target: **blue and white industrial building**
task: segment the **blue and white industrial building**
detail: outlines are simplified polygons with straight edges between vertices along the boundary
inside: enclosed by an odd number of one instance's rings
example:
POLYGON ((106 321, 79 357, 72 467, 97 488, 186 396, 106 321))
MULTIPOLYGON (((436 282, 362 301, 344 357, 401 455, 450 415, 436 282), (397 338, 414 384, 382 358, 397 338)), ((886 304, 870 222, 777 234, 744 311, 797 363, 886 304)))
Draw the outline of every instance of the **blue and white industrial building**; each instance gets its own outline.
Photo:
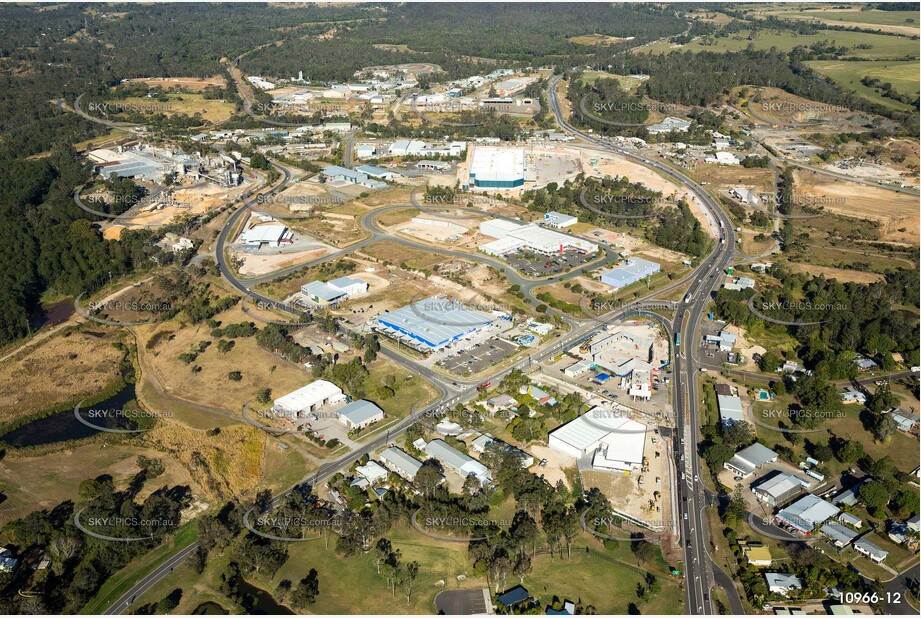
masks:
POLYGON ((661 266, 657 263, 637 257, 631 257, 622 261, 609 270, 602 273, 600 278, 601 282, 612 287, 616 290, 626 287, 658 272, 661 270, 661 266))
POLYGON ((525 157, 524 150, 519 148, 502 148, 487 146, 477 146, 474 150, 469 173, 470 186, 477 188, 514 188, 523 186, 525 177, 525 157))
POLYGON ((376 319, 374 329, 419 351, 426 353, 438 351, 489 326, 497 318, 482 312, 465 308, 463 303, 449 298, 434 296, 380 315, 376 319))

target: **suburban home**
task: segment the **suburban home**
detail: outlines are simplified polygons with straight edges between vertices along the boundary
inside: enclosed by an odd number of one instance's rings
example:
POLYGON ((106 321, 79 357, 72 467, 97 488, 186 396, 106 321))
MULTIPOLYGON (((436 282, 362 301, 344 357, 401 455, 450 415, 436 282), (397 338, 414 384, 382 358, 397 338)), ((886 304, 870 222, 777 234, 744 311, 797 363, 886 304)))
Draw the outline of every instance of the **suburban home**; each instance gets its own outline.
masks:
POLYGON ((858 535, 858 533, 836 522, 826 522, 821 526, 820 530, 837 549, 842 549, 853 542, 858 535))
POLYGON ((858 553, 866 557, 877 564, 882 563, 888 555, 889 553, 868 540, 867 540, 866 536, 854 542, 853 546, 855 550, 858 553))
POLYGON ((803 587, 802 581, 796 576, 792 574, 778 573, 769 573, 764 574, 768 588, 771 593, 786 596, 793 590, 801 590, 803 587))
POLYGON ((356 472, 362 477, 366 479, 371 483, 375 483, 388 477, 388 470, 373 460, 369 460, 366 464, 362 465, 356 467, 356 472))
POLYGON ((857 516, 853 514, 846 512, 842 512, 838 517, 838 521, 858 530, 862 528, 863 523, 861 519, 857 516))

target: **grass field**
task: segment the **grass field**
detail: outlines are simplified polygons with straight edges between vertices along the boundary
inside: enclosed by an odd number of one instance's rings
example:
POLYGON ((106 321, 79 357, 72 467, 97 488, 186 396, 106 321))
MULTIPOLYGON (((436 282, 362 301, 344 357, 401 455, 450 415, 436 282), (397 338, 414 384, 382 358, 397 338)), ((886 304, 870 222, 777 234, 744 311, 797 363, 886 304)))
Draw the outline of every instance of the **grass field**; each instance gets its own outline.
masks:
MULTIPOLYGON (((467 544, 435 540, 401 524, 384 534, 401 553, 401 562, 419 561, 420 568, 411 602, 399 586, 394 597, 385 578, 378 574, 371 558, 365 554, 344 559, 335 553, 335 537, 331 538, 328 549, 323 541, 287 544, 289 559, 271 579, 256 574, 247 577, 249 582, 273 593, 282 578, 297 582, 313 567, 318 570, 320 593, 315 604, 306 609, 313 614, 384 614, 435 613, 434 596, 443 589, 480 588, 486 585, 485 575, 472 570, 467 553, 467 544), (466 576, 464 581, 458 581, 459 574, 466 576)), ((682 610, 682 593, 677 581, 667 576, 656 573, 663 589, 647 603, 640 603, 635 594, 636 585, 642 581, 643 568, 638 568, 627 544, 621 542, 615 550, 604 550, 594 537, 580 536, 574 543, 571 559, 540 555, 534 558, 532 572, 525 578, 524 585, 546 605, 554 595, 595 607, 598 613, 626 613, 628 604, 636 603, 645 614, 679 614, 682 610), (599 578, 606 582, 602 587, 598 585, 599 578)), ((203 576, 196 576, 188 566, 180 566, 150 591, 139 598, 137 604, 156 602, 177 587, 183 588, 183 598, 176 612, 189 613, 203 601, 212 600, 230 608, 230 602, 217 592, 219 575, 230 560, 229 552, 222 556, 211 555, 203 576)), ((511 574, 506 583, 509 589, 519 582, 511 574)), ((656 561, 654 568, 662 569, 661 561, 656 561)))
MULTIPOLYGON (((884 443, 876 443, 861 422, 859 405, 846 406, 841 417, 828 418, 817 429, 825 430, 801 434, 808 441, 817 444, 827 443, 833 435, 845 439, 855 439, 862 443, 866 453, 877 460, 889 456, 898 469, 909 472, 917 467, 917 441, 899 431, 884 443)), ((792 444, 786 441, 782 433, 756 424, 755 428, 759 441, 770 447, 776 444, 785 444, 793 449, 797 457, 806 455, 804 444, 792 444)), ((793 398, 789 396, 777 396, 772 403, 755 403, 752 410, 756 418, 769 425, 776 425, 778 420, 764 410, 784 410, 793 398)), ((827 462, 823 465, 833 477, 851 467, 835 460, 827 462)))
MULTIPOLYGON (((821 30, 809 35, 800 35, 791 31, 771 30, 759 30, 754 37, 750 39, 751 31, 743 30, 726 37, 705 37, 691 42, 677 49, 681 51, 706 51, 721 52, 745 50, 750 44, 757 50, 767 50, 774 47, 781 51, 787 52, 798 46, 806 46, 823 41, 827 41, 850 48, 845 56, 873 59, 919 57, 918 41, 904 37, 856 32, 821 30), (869 45, 870 49, 856 49, 861 44, 869 45)), ((666 40, 643 48, 641 51, 655 53, 667 53, 675 49, 666 40)))
POLYGON ((116 109, 121 108, 129 110, 136 110, 143 115, 155 115, 159 113, 169 116, 182 114, 193 117, 198 112, 206 122, 217 123, 227 120, 235 111, 234 105, 219 99, 205 99, 199 94, 167 94, 168 101, 162 102, 155 99, 143 97, 131 97, 108 102, 116 109))
POLYGON ((821 60, 804 63, 816 72, 833 80, 843 87, 853 90, 867 99, 895 109, 906 110, 913 109, 908 105, 882 96, 874 89, 862 84, 860 80, 866 76, 874 77, 890 83, 900 93, 917 96, 921 87, 919 79, 919 63, 915 61, 853 61, 821 60))
POLYGON ((581 75, 581 83, 592 83, 599 79, 608 79, 612 78, 617 80, 622 88, 627 91, 633 91, 642 84, 643 80, 628 76, 616 74, 598 70, 586 70, 581 75))
POLYGON ((50 409, 60 404, 77 401, 83 397, 92 397, 106 390, 120 379, 120 366, 123 353, 111 345, 121 340, 121 334, 112 327, 94 323, 83 327, 65 330, 20 353, 0 366, 0 381, 4 386, 0 395, 0 422, 7 422, 50 409))
POLYGON ((898 34, 919 34, 919 11, 845 10, 809 9, 801 11, 788 11, 773 13, 779 17, 790 19, 817 20, 826 24, 850 26, 856 26, 867 29, 877 29, 898 34))
POLYGON ((36 510, 50 509, 67 500, 78 500, 79 484, 85 480, 97 477, 102 474, 110 474, 119 486, 140 470, 136 463, 138 455, 161 459, 166 469, 165 474, 157 479, 157 487, 164 485, 186 484, 195 485, 187 470, 176 460, 166 457, 161 452, 137 445, 124 445, 93 443, 34 456, 23 457, 7 456, 0 463, 0 479, 6 499, 0 505, 0 526, 36 510))

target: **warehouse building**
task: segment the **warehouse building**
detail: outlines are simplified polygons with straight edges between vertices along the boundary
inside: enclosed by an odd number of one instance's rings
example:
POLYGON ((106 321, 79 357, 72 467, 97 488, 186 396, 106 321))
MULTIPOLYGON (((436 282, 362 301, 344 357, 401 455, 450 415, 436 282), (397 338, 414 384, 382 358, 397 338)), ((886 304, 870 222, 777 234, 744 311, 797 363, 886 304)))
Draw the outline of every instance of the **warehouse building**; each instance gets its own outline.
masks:
POLYGON ((757 442, 737 452, 728 462, 724 463, 724 467, 735 474, 744 478, 750 475, 756 470, 766 464, 775 462, 779 454, 757 442))
POLYGON ((358 185, 373 189, 382 189, 387 187, 386 183, 369 178, 367 174, 340 166, 334 165, 325 167, 320 174, 329 181, 336 181, 349 183, 358 185))
POLYGON ((661 270, 661 266, 657 263, 642 258, 632 257, 620 262, 610 269, 601 274, 601 282, 606 284, 617 290, 630 285, 652 275, 661 270))
POLYGON ((779 511, 775 516, 775 520, 780 524, 788 527, 805 535, 810 535, 816 527, 838 514, 839 509, 831 504, 811 494, 809 494, 794 503, 779 511))
POLYGON ((387 468, 409 482, 413 482, 417 473, 422 468, 422 463, 399 448, 393 447, 389 447, 380 454, 380 459, 387 468))
POLYGON ((327 282, 313 281, 303 285, 300 294, 315 304, 322 306, 334 306, 351 297, 359 296, 367 293, 368 284, 361 280, 345 276, 327 282))
POLYGON ((555 211, 552 211, 544 214, 543 224, 549 227, 559 229, 563 229, 569 227, 578 223, 578 218, 574 216, 560 213, 555 211))
POLYGON ((427 353, 439 350, 457 341, 490 325, 494 320, 493 316, 475 310, 467 309, 461 303, 442 297, 434 296, 425 300, 378 315, 374 329, 419 351, 427 353))
POLYGON ((779 473, 767 479, 760 482, 751 489, 758 500, 772 506, 776 506, 782 504, 800 493, 809 483, 792 474, 788 473, 779 473))
POLYGON ((480 233, 498 239, 478 247, 488 255, 503 256, 521 250, 527 250, 545 255, 554 255, 559 254, 566 250, 573 250, 587 254, 595 254, 598 250, 598 245, 579 238, 541 227, 535 224, 520 224, 508 221, 494 219, 480 223, 480 233))
POLYGON ((474 459, 452 447, 442 440, 436 439, 427 443, 423 449, 425 453, 439 461, 445 466, 465 478, 472 475, 482 484, 488 484, 491 480, 491 475, 487 467, 474 459))
POLYGON ((392 156, 417 156, 422 154, 426 145, 425 141, 404 139, 395 141, 389 148, 388 153, 392 156))
POLYGON ((344 401, 346 397, 341 389, 331 382, 324 380, 318 380, 281 397, 274 401, 273 411, 284 415, 293 420, 305 414, 316 411, 324 406, 344 401))
POLYGON ((375 404, 366 400, 357 400, 349 403, 336 411, 339 421, 351 430, 363 428, 384 419, 384 412, 375 404))
POLYGON ((272 224, 268 225, 258 225, 245 230, 240 236, 239 241, 246 248, 257 249, 263 246, 276 247, 293 242, 293 232, 289 230, 286 226, 279 224, 272 224))
POLYGON ((744 422, 744 417, 741 399, 736 395, 730 395, 730 396, 718 394, 717 399, 720 419, 723 426, 735 423, 740 423, 744 422))
POLYGON ((646 435, 646 426, 625 416, 621 410, 597 406, 574 420, 558 428, 549 434, 548 442, 551 448, 577 459, 593 454, 593 466, 603 469, 629 471, 642 466, 646 435))
POLYGON ((474 149, 469 175, 471 186, 479 188, 511 188, 523 186, 525 177, 525 155, 523 149, 514 149, 485 146, 479 146, 474 149))

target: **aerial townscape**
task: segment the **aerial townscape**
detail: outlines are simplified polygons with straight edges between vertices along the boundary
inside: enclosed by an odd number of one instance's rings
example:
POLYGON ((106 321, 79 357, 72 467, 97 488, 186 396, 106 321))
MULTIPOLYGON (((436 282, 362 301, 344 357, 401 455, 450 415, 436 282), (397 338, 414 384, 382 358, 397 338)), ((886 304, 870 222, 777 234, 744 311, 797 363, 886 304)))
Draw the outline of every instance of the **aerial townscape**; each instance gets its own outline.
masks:
POLYGON ((7 615, 224 614, 285 615, 919 615, 921 480, 921 206, 919 202, 921 11, 917 2, 281 3, 7 3, 0 6, 0 445, 0 612, 7 615))

